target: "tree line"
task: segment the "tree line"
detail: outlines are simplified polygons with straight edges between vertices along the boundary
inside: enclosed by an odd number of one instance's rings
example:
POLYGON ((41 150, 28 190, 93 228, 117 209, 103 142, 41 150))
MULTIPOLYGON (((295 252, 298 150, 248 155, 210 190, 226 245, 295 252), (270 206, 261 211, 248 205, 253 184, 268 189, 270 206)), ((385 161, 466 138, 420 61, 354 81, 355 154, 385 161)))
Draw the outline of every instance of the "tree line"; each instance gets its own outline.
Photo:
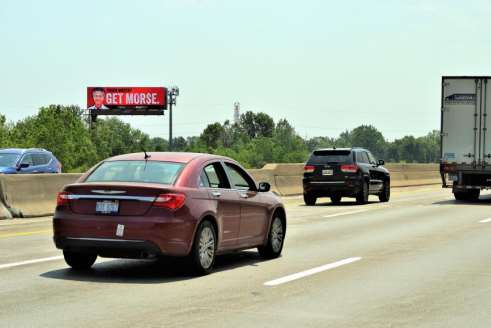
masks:
MULTIPOLYGON (((407 136, 390 142, 374 126, 365 125, 343 132, 337 137, 322 136, 305 139, 300 136, 285 118, 275 122, 268 114, 249 111, 241 115, 238 124, 227 121, 223 123, 217 122, 208 125, 199 136, 173 138, 173 151, 202 152, 218 154, 234 158, 248 168, 259 168, 268 163, 282 163, 305 162, 312 150, 327 147, 363 147, 372 151, 376 157, 384 159, 388 162, 419 162, 426 163, 439 161, 439 132, 435 130, 422 137, 407 136)), ((44 148, 52 151, 62 163, 64 172, 78 172, 85 171, 100 160, 120 154, 144 151, 169 151, 168 140, 158 137, 152 137, 115 117, 99 119, 93 128, 89 128, 82 109, 77 106, 50 105, 39 109, 37 114, 16 122, 7 122, 5 116, 0 114, 0 148, 44 148)))

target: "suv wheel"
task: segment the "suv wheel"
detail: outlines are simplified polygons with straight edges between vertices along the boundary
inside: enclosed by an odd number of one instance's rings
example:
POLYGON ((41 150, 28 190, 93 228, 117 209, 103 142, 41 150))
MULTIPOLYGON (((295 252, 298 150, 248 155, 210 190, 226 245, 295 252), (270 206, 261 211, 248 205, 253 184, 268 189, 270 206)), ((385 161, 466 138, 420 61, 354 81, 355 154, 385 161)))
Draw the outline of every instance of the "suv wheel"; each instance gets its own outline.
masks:
POLYGON ((388 202, 390 198, 390 182, 385 180, 383 189, 382 191, 379 195, 379 200, 382 202, 388 202))
POLYGON ((215 261, 216 245, 217 247, 216 238, 216 233, 215 229, 213 225, 210 221, 203 221, 198 228, 193 245, 191 256, 191 260, 194 272, 199 275, 203 275, 211 273, 215 261))
POLYGON ((267 259, 271 259, 279 257, 283 248, 285 232, 285 228, 282 220, 279 216, 275 216, 272 222, 268 237, 267 245, 258 247, 258 251, 261 257, 267 259))
POLYGON ((311 195, 307 193, 303 193, 305 194, 303 195, 305 204, 309 206, 315 205, 317 197, 311 195))
POLYGON ((361 205, 364 204, 368 203, 369 191, 369 187, 367 182, 365 181, 364 180, 362 187, 362 188, 356 197, 356 202, 361 205))
POLYGON ((341 201, 342 197, 339 195, 334 195, 330 197, 332 203, 335 204, 339 204, 341 201))
POLYGON ((65 261, 69 266, 76 270, 86 270, 90 269, 95 262, 97 258, 96 254, 85 253, 71 252, 73 251, 64 250, 63 253, 65 261))

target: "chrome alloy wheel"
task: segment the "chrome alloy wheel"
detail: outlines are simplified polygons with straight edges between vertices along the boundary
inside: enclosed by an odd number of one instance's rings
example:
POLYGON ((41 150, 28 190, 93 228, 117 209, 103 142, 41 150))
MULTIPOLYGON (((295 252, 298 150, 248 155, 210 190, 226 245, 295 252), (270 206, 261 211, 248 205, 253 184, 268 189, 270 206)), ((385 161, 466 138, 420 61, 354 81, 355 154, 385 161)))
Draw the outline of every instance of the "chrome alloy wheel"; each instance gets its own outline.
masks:
POLYGON ((210 227, 204 227, 200 234, 199 243, 199 257, 201 266, 205 269, 207 269, 212 265, 214 257, 215 249, 215 237, 213 232, 210 227))
POLYGON ((271 241, 271 246, 274 252, 276 253, 280 251, 281 249, 282 244, 284 236, 283 225, 280 218, 276 217, 273 222, 271 229, 270 237, 271 241))

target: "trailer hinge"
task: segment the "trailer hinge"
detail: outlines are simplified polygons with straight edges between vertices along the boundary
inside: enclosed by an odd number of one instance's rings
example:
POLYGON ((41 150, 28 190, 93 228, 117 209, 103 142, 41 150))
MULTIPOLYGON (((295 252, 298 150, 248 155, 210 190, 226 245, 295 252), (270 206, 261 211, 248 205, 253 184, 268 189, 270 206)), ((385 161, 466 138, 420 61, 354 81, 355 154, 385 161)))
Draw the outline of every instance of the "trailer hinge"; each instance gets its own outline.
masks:
POLYGON ((445 137, 449 135, 447 134, 449 133, 444 132, 440 133, 441 138, 442 137, 445 137))
POLYGON ((448 82, 443 82, 442 85, 444 87, 446 87, 450 85, 450 83, 448 82))

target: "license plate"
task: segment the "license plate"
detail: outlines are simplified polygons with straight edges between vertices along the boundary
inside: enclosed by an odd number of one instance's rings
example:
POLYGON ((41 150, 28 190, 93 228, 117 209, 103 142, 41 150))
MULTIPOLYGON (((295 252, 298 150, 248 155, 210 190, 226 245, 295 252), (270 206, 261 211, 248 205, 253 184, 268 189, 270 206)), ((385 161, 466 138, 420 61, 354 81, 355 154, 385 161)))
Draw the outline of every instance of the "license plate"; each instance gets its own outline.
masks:
POLYGON ((116 236, 121 237, 125 236, 124 235, 124 230, 125 226, 121 224, 118 224, 117 227, 116 232, 116 236))
POLYGON ((113 214, 118 213, 119 209, 119 202, 117 201, 99 201, 97 202, 96 203, 96 213, 107 214, 113 214))
POLYGON ((331 169, 323 169, 322 171, 322 175, 330 176, 333 175, 333 170, 331 169))

